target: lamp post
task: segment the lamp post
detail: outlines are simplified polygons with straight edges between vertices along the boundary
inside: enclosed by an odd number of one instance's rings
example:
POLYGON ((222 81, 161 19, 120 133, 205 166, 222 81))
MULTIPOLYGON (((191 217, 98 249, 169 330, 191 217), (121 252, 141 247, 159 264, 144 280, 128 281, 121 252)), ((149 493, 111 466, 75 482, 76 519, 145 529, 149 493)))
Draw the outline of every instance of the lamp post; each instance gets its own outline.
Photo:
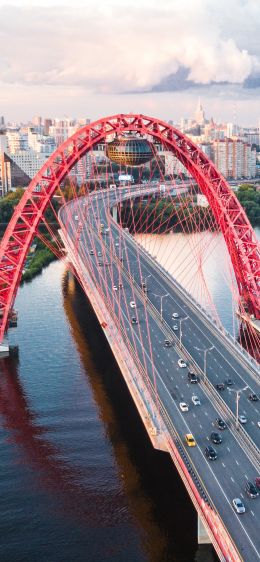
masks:
POLYGON ((199 348, 195 346, 195 349, 199 350, 197 351, 202 351, 204 354, 204 368, 203 366, 204 382, 206 383, 207 376, 206 371, 206 365, 207 353, 215 348, 214 347, 214 346, 209 347, 211 348, 203 349, 199 348))
POLYGON ((238 431, 239 427, 239 400, 241 396, 242 392, 248 389, 248 385, 247 385, 241 389, 239 389, 237 390, 228 388, 229 391, 231 392, 235 392, 236 394, 236 428, 238 431))
POLYGON ((164 295, 160 295, 154 294, 154 296, 161 299, 160 304, 160 319, 162 323, 163 321, 163 299, 168 296, 170 295, 168 293, 164 295))
MULTIPOLYGON (((147 280, 150 276, 151 278, 151 274, 150 274, 145 277, 144 278, 144 282, 145 286, 143 287, 142 288, 144 295, 145 302, 147 302, 148 298, 147 289, 147 280)), ((141 277, 141 284, 143 284, 143 281, 141 277)))
POLYGON ((180 332, 179 343, 181 349, 182 346, 182 322, 188 319, 189 317, 187 316, 183 318, 180 318, 179 323, 180 321, 180 332))

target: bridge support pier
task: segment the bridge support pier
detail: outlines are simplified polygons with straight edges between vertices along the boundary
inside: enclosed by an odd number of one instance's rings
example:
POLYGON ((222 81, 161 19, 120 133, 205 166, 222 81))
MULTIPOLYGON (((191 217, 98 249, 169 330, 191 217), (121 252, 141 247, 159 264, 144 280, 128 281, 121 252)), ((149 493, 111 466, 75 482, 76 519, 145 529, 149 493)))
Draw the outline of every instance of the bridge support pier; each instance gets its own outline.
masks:
POLYGON ((114 206, 112 209, 112 216, 115 222, 117 223, 118 221, 118 213, 117 206, 114 206))
POLYGON ((0 344, 0 359, 3 358, 8 357, 9 355, 9 345, 7 341, 6 340, 2 340, 4 341, 0 344))
POLYGON ((198 516, 197 515, 198 519, 197 533, 198 543, 199 545, 206 544, 211 544, 211 540, 210 539, 203 523, 199 515, 198 516))

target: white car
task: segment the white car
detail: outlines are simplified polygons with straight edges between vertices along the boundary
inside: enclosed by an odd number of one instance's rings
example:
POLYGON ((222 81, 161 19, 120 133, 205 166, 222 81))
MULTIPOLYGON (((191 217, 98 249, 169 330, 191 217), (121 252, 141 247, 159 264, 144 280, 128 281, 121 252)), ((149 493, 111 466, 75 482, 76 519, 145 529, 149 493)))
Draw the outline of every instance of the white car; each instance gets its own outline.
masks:
POLYGON ((172 318, 179 318, 179 314, 177 312, 173 312, 175 313, 172 313, 172 318))
POLYGON ((119 247, 119 243, 117 241, 115 244, 116 247, 119 247))
POLYGON ((130 301, 130 307, 132 308, 136 308, 136 305, 135 301, 130 301))
POLYGON ((200 399, 195 395, 193 395, 191 399, 192 399, 192 401, 195 406, 200 405, 201 405, 200 399))
POLYGON ((178 362, 178 366, 181 368, 186 368, 187 366, 187 365, 184 361, 183 359, 179 359, 178 362))
POLYGON ((181 411, 184 412, 189 411, 189 407, 187 403, 183 402, 180 402, 179 406, 181 411))
POLYGON ((258 421, 257 424, 260 429, 260 421, 258 421))
POLYGON ((243 503, 240 498, 236 498, 234 499, 233 499, 232 503, 235 510, 238 514, 245 513, 245 507, 243 503))
POLYGON ((78 221, 79 219, 78 215, 75 215, 74 217, 75 221, 78 221))
POLYGON ((241 424, 245 424, 247 423, 247 419, 245 415, 242 414, 238 416, 239 421, 241 424))
POLYGON ((117 291, 118 289, 118 288, 115 284, 113 287, 113 291, 117 291))
POLYGON ((178 331, 178 325, 173 325, 172 329, 174 330, 172 331, 178 331))

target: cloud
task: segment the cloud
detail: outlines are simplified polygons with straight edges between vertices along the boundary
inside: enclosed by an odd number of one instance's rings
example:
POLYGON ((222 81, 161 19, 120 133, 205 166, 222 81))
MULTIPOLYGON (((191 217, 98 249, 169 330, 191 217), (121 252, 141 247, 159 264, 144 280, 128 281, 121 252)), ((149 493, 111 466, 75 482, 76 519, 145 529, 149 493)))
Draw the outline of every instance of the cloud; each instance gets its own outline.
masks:
POLYGON ((0 80, 6 84, 82 87, 89 91, 101 93, 136 91, 156 91, 156 87, 170 87, 170 82, 178 84, 177 89, 222 82, 242 84, 260 71, 260 58, 259 45, 251 38, 258 34, 260 19, 260 2, 245 0, 186 0, 184 4, 175 0, 161 0, 160 4, 154 0, 109 0, 103 5, 93 0, 80 1, 76 4, 59 0, 53 7, 49 1, 42 7, 32 0, 25 5, 22 0, 14 0, 12 5, 5 5, 0 1, 0 80), (182 76, 183 68, 186 74, 182 76))

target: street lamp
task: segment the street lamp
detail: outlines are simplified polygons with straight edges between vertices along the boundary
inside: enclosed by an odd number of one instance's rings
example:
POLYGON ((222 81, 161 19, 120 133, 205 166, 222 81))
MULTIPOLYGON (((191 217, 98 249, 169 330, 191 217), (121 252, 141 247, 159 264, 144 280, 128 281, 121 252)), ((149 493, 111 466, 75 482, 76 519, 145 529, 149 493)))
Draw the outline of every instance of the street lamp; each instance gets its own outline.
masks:
POLYGON ((236 429, 239 429, 239 400, 241 396, 242 392, 248 389, 248 385, 247 384, 244 388, 240 389, 237 390, 228 388, 229 391, 231 392, 235 392, 236 394, 236 429))
POLYGON ((199 350, 197 351, 202 351, 204 354, 204 366, 203 370, 204 378, 204 382, 206 383, 207 374, 206 373, 206 361, 207 353, 215 348, 214 347, 214 346, 209 347, 211 348, 203 349, 199 348, 195 346, 195 349, 199 350))
POLYGON ((188 319, 189 317, 187 316, 183 318, 180 318, 179 323, 180 321, 180 334, 179 343, 181 349, 182 346, 182 322, 188 319))
POLYGON ((160 319, 162 323, 163 321, 163 304, 162 306, 163 298, 164 298, 170 295, 168 293, 164 295, 158 295, 153 293, 155 297, 159 298, 161 299, 160 304, 160 319))

